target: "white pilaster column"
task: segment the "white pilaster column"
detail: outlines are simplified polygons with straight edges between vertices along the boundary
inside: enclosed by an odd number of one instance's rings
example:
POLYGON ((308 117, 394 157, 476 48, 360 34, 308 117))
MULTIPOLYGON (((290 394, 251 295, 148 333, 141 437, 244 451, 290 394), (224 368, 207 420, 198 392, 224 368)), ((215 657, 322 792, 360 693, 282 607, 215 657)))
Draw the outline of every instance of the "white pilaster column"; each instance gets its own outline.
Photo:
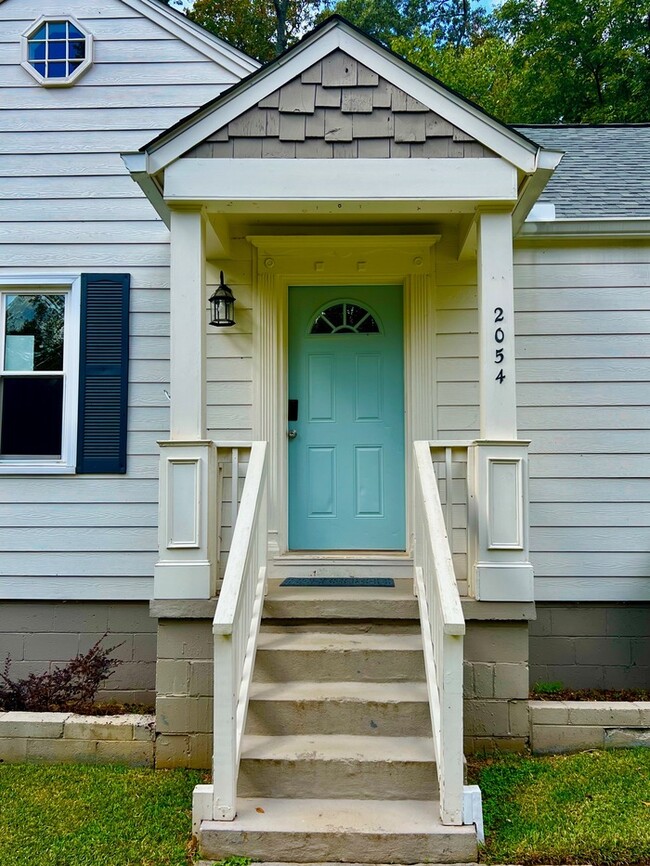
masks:
POLYGON ((170 303, 170 374, 171 408, 170 429, 171 439, 204 440, 206 436, 206 390, 205 381, 206 327, 205 236, 205 230, 201 210, 171 210, 170 303))
POLYGON ((284 294, 279 279, 273 271, 276 262, 270 257, 266 257, 259 265, 254 303, 254 367, 255 395, 254 438, 269 442, 268 508, 268 528, 269 554, 276 555, 287 548, 287 539, 281 537, 280 530, 286 523, 280 516, 287 513, 287 496, 280 479, 286 478, 287 447, 286 402, 287 398, 284 368, 285 339, 284 332, 285 305, 284 294))
POLYGON ((217 561, 217 471, 216 448, 213 442, 206 439, 206 387, 205 383, 206 329, 205 228, 200 210, 171 210, 170 322, 170 386, 171 396, 170 441, 160 442, 161 452, 159 483, 159 557, 154 570, 154 597, 160 599, 196 599, 213 597, 216 591, 217 561))
POLYGON ((533 601, 533 572, 529 557, 528 472, 527 442, 517 440, 516 411, 513 258, 512 223, 510 213, 482 213, 478 219, 478 246, 477 263, 479 319, 480 389, 480 439, 469 449, 468 462, 470 546, 469 553, 469 593, 481 601, 533 601))
POLYGON ((512 221, 510 213, 481 213, 478 218, 478 251, 477 256, 479 312, 480 396, 480 434, 482 439, 517 439, 514 349, 514 306, 512 221))

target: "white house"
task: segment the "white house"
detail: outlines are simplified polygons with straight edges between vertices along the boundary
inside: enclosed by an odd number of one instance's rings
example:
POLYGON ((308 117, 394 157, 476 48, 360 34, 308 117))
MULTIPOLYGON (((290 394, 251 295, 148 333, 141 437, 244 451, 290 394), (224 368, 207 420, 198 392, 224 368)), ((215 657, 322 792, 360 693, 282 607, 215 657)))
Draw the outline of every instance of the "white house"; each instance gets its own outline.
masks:
POLYGON ((2 375, 0 486, 2 523, 0 645, 22 672, 69 658, 106 632, 120 637, 125 658, 108 694, 143 698, 156 696, 159 766, 214 766, 214 784, 197 788, 193 813, 205 856, 243 853, 262 859, 369 862, 454 862, 475 859, 476 798, 463 787, 463 732, 466 751, 527 745, 529 677, 577 686, 648 686, 648 523, 647 404, 650 192, 649 127, 510 128, 335 17, 281 57, 263 68, 155 0, 121 0, 56 8, 5 0, 0 5, 5 116, 0 159, 2 375))

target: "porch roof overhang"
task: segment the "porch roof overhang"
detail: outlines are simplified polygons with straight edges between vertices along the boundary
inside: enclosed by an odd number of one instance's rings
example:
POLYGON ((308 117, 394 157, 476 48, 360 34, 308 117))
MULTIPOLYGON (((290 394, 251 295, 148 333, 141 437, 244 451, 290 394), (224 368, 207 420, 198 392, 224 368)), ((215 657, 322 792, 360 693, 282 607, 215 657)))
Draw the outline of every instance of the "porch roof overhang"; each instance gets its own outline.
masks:
MULTIPOLYGON (((335 15, 274 62, 260 69, 144 146, 139 154, 124 154, 125 163, 162 218, 169 224, 169 208, 199 205, 210 213, 234 214, 387 214, 474 214, 485 208, 505 209, 513 213, 513 227, 516 234, 562 157, 562 153, 544 149, 511 127, 504 125, 432 77, 392 53, 335 15), (186 153, 336 50, 343 51, 492 152, 498 159, 461 158, 395 159, 315 159, 249 158, 207 159, 186 153)), ((473 228, 466 235, 471 241, 473 228)))

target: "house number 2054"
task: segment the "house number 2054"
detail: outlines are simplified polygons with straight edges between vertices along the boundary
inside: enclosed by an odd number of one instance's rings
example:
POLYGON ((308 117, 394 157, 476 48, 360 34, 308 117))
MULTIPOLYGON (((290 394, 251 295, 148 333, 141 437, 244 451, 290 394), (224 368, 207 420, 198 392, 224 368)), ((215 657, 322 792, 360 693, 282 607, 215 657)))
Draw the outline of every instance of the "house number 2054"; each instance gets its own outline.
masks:
POLYGON ((496 381, 503 383, 506 377, 502 366, 504 362, 504 351, 501 347, 505 339, 505 334, 504 329, 498 324, 504 322, 504 312, 502 307, 495 307, 494 312, 494 321, 497 326, 494 333, 494 337, 496 345, 495 352, 495 363, 500 365, 499 370, 496 376, 496 381))

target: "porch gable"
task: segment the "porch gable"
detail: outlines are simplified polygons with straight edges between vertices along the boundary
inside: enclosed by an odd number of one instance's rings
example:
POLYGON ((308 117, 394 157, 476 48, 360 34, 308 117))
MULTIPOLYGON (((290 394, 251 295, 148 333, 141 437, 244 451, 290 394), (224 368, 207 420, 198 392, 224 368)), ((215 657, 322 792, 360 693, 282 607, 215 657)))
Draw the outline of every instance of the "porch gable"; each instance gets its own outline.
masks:
POLYGON ((187 158, 497 158, 497 154, 434 111, 339 48, 306 69, 211 134, 184 154, 187 158))

